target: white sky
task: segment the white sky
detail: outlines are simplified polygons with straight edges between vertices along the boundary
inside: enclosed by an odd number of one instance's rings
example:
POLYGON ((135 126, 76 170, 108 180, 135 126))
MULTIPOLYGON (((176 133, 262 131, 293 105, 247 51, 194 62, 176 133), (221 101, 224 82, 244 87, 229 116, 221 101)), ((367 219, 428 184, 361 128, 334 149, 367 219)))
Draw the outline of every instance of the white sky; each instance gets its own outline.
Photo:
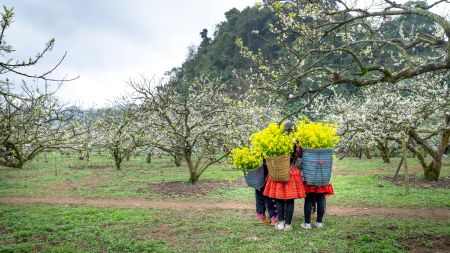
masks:
MULTIPOLYGON (((181 65, 187 54, 187 48, 191 45, 198 45, 201 41, 199 33, 203 28, 207 28, 211 37, 215 29, 215 25, 225 20, 224 13, 234 7, 241 10, 247 6, 253 6, 256 0, 174 0, 168 1, 152 0, 148 1, 130 0, 126 1, 112 0, 13 0, 2 1, 3 6, 14 7, 14 22, 6 34, 6 39, 17 51, 13 56, 17 59, 27 59, 41 50, 49 39, 56 38, 56 43, 54 48, 39 65, 40 70, 49 69, 67 51, 68 55, 53 77, 80 76, 77 80, 65 83, 58 93, 61 98, 72 103, 82 104, 87 107, 104 105, 109 100, 122 95, 127 87, 126 81, 130 78, 138 78, 142 74, 149 76, 162 76, 164 72, 181 65)), ((29 69, 30 73, 39 69, 29 69)))
MULTIPOLYGON (((6 0, 1 3, 15 9, 14 23, 6 33, 6 39, 17 51, 12 55, 16 59, 27 59, 37 53, 49 39, 56 38, 55 49, 39 64, 39 70, 49 70, 67 50, 68 56, 52 77, 81 76, 77 80, 65 83, 58 94, 64 100, 83 105, 86 107, 106 105, 107 101, 124 94, 127 88, 126 81, 132 78, 137 78, 141 75, 161 77, 164 72, 181 65, 186 56, 188 45, 198 45, 201 39, 199 33, 203 28, 207 28, 211 37, 216 24, 225 20, 224 13, 234 7, 241 10, 247 6, 252 6, 257 0, 172 0, 168 1, 154 0, 130 0, 126 1, 110 0, 6 0)), ((36 72, 38 69, 30 69, 29 72, 36 72)), ((405 1, 396 0, 400 3, 405 1)))

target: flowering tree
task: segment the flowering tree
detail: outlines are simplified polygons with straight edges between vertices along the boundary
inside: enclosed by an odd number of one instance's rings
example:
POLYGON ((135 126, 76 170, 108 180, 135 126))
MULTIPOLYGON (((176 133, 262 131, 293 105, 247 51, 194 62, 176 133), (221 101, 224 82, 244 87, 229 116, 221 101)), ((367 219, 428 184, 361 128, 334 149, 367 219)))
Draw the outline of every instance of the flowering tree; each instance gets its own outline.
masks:
POLYGON ((76 109, 79 113, 80 116, 77 120, 76 124, 77 128, 81 134, 77 135, 72 141, 73 144, 62 150, 69 152, 74 151, 78 152, 78 158, 81 160, 85 160, 89 161, 90 159, 91 152, 98 148, 103 148, 98 145, 98 141, 101 135, 100 122, 100 115, 103 110, 97 110, 91 109, 87 110, 83 110, 74 106, 70 108, 76 109))
POLYGON ((145 113, 145 130, 154 133, 152 138, 147 138, 147 142, 152 146, 169 153, 177 154, 183 158, 187 164, 190 173, 189 182, 193 184, 197 182, 202 173, 211 165, 219 162, 228 156, 229 148, 245 143, 252 132, 264 126, 266 122, 273 120, 272 116, 276 114, 276 110, 270 110, 253 106, 250 102, 232 100, 227 97, 223 85, 214 83, 207 79, 175 86, 169 82, 156 85, 150 80, 144 78, 139 82, 130 80, 130 85, 135 91, 136 104, 141 105, 141 111, 145 113))
POLYGON ((54 96, 53 92, 45 92, 41 93, 36 90, 32 90, 24 86, 25 94, 18 94, 12 93, 0 95, 0 129, 2 130, 0 136, 0 148, 2 152, 0 156, 0 164, 7 166, 21 168, 25 162, 31 160, 43 151, 61 148, 71 146, 74 138, 82 133, 76 123, 80 118, 79 112, 70 108, 65 108, 54 96))
POLYGON ((136 109, 134 105, 126 103, 125 105, 118 105, 114 107, 110 107, 101 111, 98 121, 95 123, 99 137, 96 144, 93 145, 98 148, 103 148, 109 150, 114 160, 116 169, 120 170, 123 160, 131 156, 132 152, 143 145, 143 133, 137 130, 135 123, 136 119, 136 109))
POLYGON ((147 112, 142 110, 138 110, 136 116, 137 120, 135 122, 136 127, 139 131, 143 133, 143 146, 139 148, 139 151, 143 151, 147 156, 147 162, 150 163, 152 155, 167 155, 172 157, 174 163, 177 167, 181 166, 183 158, 179 153, 173 151, 177 145, 177 141, 175 139, 169 138, 164 134, 160 132, 156 132, 154 128, 149 127, 148 122, 153 122, 157 120, 156 114, 147 112), (164 149, 156 147, 151 143, 160 143, 162 146, 171 147, 173 148, 164 149))
MULTIPOLYGON (((322 92, 333 86, 349 85, 359 87, 371 86, 380 83, 395 83, 432 72, 450 69, 450 19, 431 11, 450 1, 436 0, 429 3, 422 1, 413 1, 402 5, 390 0, 373 0, 363 7, 361 1, 345 0, 325 0, 321 1, 299 0, 288 1, 264 0, 262 4, 276 14, 279 21, 272 25, 272 32, 277 35, 276 40, 270 41, 260 36, 266 42, 284 49, 286 56, 272 61, 264 59, 264 52, 254 52, 248 49, 239 38, 237 42, 243 55, 253 60, 259 67, 253 83, 259 90, 278 93, 289 99, 306 99, 311 102, 322 92)), ((311 103, 305 103, 291 114, 295 115, 311 103)))
POLYGON ((400 133, 406 133, 410 138, 408 149, 416 154, 423 167, 425 178, 429 180, 438 180, 442 163, 442 155, 449 142, 450 128, 450 92, 448 84, 450 74, 440 74, 438 75, 427 75, 423 78, 413 80, 403 81, 394 86, 387 84, 375 85, 362 90, 360 94, 349 99, 335 93, 334 98, 323 103, 322 99, 318 100, 316 110, 321 111, 334 112, 327 118, 339 124, 339 134, 341 138, 339 147, 345 149, 357 146, 363 148, 378 147, 385 159, 389 157, 387 142, 392 141, 401 144, 400 133), (425 161, 424 153, 432 158, 430 162, 425 161))
POLYGON ((61 147, 67 145, 72 138, 79 134, 74 123, 77 116, 76 112, 66 108, 55 98, 54 94, 57 89, 49 90, 49 83, 69 81, 71 79, 55 79, 49 76, 61 63, 65 59, 65 54, 55 66, 49 70, 39 74, 27 72, 28 68, 36 64, 53 48, 55 42, 54 38, 47 42, 43 50, 37 53, 35 57, 20 61, 7 56, 16 49, 5 41, 5 33, 12 23, 14 14, 13 8, 4 7, 0 13, 1 17, 0 24, 0 53, 2 57, 0 63, 0 164, 8 166, 21 168, 26 161, 30 160, 43 151, 61 147), (46 82, 40 90, 37 85, 28 85, 26 80, 46 82), (22 78, 22 86, 14 84, 10 78, 22 78))

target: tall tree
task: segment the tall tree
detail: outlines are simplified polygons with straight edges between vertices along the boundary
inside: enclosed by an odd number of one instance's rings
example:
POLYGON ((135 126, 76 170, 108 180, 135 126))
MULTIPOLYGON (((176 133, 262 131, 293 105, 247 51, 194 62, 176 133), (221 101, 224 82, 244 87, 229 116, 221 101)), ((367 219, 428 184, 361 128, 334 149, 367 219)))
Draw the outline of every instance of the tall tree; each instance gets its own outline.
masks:
MULTIPOLYGON (((274 60, 265 59, 264 53, 251 50, 242 41, 238 41, 242 54, 260 65, 255 84, 259 89, 278 93, 291 100, 304 99, 312 100, 332 86, 352 85, 358 87, 369 86, 380 83, 388 83, 395 84, 401 81, 423 75, 427 73, 450 69, 450 20, 430 10, 450 1, 436 0, 429 4, 422 2, 400 4, 389 0, 374 0, 370 7, 360 8, 355 1, 339 0, 310 1, 306 0, 280 1, 264 0, 264 5, 275 13, 278 19, 271 31, 277 35, 275 40, 265 40, 270 44, 284 49, 288 56, 274 60), (405 29, 409 26, 402 21, 414 18, 418 17, 428 22, 417 22, 415 29, 405 29), (392 20, 402 23, 398 33, 387 33, 385 27, 392 26, 392 20), (287 43, 293 36, 297 36, 295 43, 287 43), (425 56, 417 52, 426 52, 425 56)), ((310 104, 306 103, 291 114, 296 114, 310 104)))
POLYGON ((13 8, 2 7, 0 24, 0 53, 2 57, 0 63, 0 164, 13 167, 22 167, 25 162, 32 159, 42 151, 55 148, 67 144, 69 139, 78 134, 73 130, 77 128, 72 120, 77 116, 72 110, 67 109, 55 98, 54 93, 57 88, 49 90, 49 83, 54 82, 59 83, 74 79, 56 79, 50 76, 53 72, 64 60, 66 53, 55 66, 50 69, 39 74, 27 72, 28 67, 35 65, 54 47, 55 39, 49 40, 42 51, 38 52, 35 57, 23 61, 7 57, 15 50, 12 45, 8 44, 5 39, 6 32, 12 23, 14 15, 13 8), (45 81, 43 89, 27 84, 31 81, 45 81), (10 77, 22 78, 22 85, 18 85, 11 82, 10 77))
POLYGON ((82 133, 76 123, 79 118, 79 112, 66 108, 54 97, 54 93, 50 92, 41 92, 24 87, 26 94, 4 94, 0 95, 0 129, 2 130, 0 134, 0 164, 11 167, 22 168, 24 163, 34 158, 43 151, 61 148, 72 144, 71 140, 82 133))
POLYGON ((144 78, 138 82, 131 80, 130 84, 135 93, 136 104, 141 105, 140 111, 145 113, 145 117, 139 117, 145 120, 145 128, 141 131, 149 131, 158 135, 147 139, 150 145, 159 149, 182 157, 188 166, 190 183, 195 184, 204 171, 210 166, 221 161, 228 156, 229 148, 247 141, 250 134, 257 129, 262 127, 270 120, 272 115, 276 115, 276 110, 269 110, 253 106, 247 102, 241 102, 229 99, 224 92, 224 86, 207 79, 184 83, 182 91, 166 82, 156 85, 150 80, 144 78))
POLYGON ((450 130, 450 90, 448 86, 450 75, 441 73, 434 75, 428 74, 421 78, 401 81, 395 86, 384 84, 375 85, 364 89, 360 95, 349 98, 338 94, 332 99, 320 99, 316 102, 318 111, 326 112, 324 117, 339 124, 339 133, 341 137, 339 147, 345 149, 356 146, 363 148, 379 147, 385 159, 389 158, 389 151, 385 150, 389 141, 401 144, 401 133, 405 133, 409 139, 407 144, 410 151, 414 153, 419 160, 424 170, 424 176, 426 180, 438 180, 442 164, 443 153, 449 142, 450 130), (431 160, 424 159, 426 154, 431 160))
POLYGON ((101 113, 97 123, 99 135, 96 145, 99 148, 108 150, 113 158, 116 169, 120 170, 122 163, 127 157, 131 156, 132 152, 144 145, 143 142, 143 133, 136 128, 136 116, 137 114, 136 105, 126 102, 120 102, 115 106, 107 108, 101 111, 101 113))

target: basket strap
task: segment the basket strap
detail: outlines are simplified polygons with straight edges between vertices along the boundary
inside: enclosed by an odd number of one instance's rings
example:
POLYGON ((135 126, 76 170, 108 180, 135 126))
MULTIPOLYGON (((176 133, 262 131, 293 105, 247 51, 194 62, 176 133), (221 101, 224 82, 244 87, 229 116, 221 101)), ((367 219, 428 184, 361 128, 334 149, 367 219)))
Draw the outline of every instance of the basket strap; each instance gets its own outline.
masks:
POLYGON ((320 181, 320 183, 323 177, 323 162, 320 157, 320 152, 317 152, 317 163, 319 167, 320 165, 320 170, 316 169, 316 181, 320 181))
POLYGON ((318 162, 320 158, 320 154, 317 152, 316 151, 317 157, 316 161, 317 160, 314 173, 314 182, 317 182, 318 178, 318 172, 319 174, 318 170, 318 166, 320 165, 318 162))

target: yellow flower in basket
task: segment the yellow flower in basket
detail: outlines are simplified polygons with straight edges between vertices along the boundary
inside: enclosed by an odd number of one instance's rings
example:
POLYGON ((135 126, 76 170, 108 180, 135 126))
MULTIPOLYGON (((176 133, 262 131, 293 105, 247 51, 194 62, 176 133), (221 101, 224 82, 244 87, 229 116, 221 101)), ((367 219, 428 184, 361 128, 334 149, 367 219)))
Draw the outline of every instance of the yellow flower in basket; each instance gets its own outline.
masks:
POLYGON ((280 125, 276 123, 270 123, 267 128, 264 129, 251 135, 250 139, 253 147, 265 157, 274 156, 283 156, 288 155, 292 152, 294 144, 292 140, 292 135, 289 135, 283 131, 284 129, 284 124, 280 125))
POLYGON ((332 124, 328 122, 310 122, 306 119, 304 119, 299 121, 295 132, 293 133, 294 137, 300 141, 300 145, 305 148, 332 148, 336 145, 339 140, 339 137, 336 132, 337 124, 332 124))
POLYGON ((243 148, 236 148, 232 149, 230 156, 232 160, 233 165, 237 167, 239 170, 243 171, 250 170, 256 168, 260 166, 262 162, 262 158, 259 152, 251 148, 245 147, 241 147, 243 148))
POLYGON ((270 123, 267 128, 253 134, 250 138, 252 146, 263 155, 266 160, 269 174, 273 181, 288 182, 290 178, 290 158, 289 156, 293 150, 294 144, 292 134, 287 134, 284 130, 284 124, 280 125, 274 123, 270 123))

